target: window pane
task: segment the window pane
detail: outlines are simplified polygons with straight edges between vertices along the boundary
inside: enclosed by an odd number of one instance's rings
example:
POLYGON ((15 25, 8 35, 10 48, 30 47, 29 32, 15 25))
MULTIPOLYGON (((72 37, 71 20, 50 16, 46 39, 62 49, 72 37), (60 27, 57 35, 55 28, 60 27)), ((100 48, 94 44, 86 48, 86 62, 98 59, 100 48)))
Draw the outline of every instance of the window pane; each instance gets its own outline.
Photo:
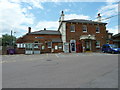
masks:
POLYGON ((59 49, 58 48, 58 46, 55 46, 55 50, 59 49))
POLYGON ((87 26, 85 25, 83 25, 83 32, 87 32, 87 26))
POLYGON ((71 25, 70 27, 70 31, 73 32, 75 32, 75 25, 71 25))
POLYGON ((96 41, 96 48, 99 48, 100 46, 100 41, 96 41))
POLYGON ((51 42, 48 42, 48 48, 51 48, 51 42))
POLYGON ((98 26, 96 28, 96 32, 100 32, 100 30, 98 26))

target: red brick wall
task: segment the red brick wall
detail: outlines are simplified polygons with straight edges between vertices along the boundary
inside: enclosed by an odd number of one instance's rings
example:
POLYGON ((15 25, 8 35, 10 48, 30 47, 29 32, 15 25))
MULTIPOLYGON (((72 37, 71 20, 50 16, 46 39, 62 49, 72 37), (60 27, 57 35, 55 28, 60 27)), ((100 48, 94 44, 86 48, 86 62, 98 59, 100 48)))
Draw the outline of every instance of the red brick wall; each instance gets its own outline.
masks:
MULTIPOLYGON (((24 36, 23 37, 18 39, 16 42, 17 43, 34 43, 35 41, 39 41, 38 42, 43 44, 41 45, 40 46, 41 53, 51 53, 51 48, 48 48, 47 43, 48 41, 52 41, 52 39, 61 38, 61 35, 38 35, 28 34, 24 36), (46 47, 42 50, 42 46, 46 47), (43 37, 41 38, 34 38, 36 37, 43 37)), ((25 49, 23 49, 17 48, 17 53, 20 53, 18 54, 23 53, 24 53, 25 49)), ((53 52, 60 52, 63 50, 56 50, 53 52)), ((56 43, 54 44, 53 42, 53 46, 58 44, 60 43, 56 43)))
MULTIPOLYGON (((69 42, 70 42, 71 39, 73 39, 77 41, 81 40, 80 39, 80 36, 83 35, 90 35, 88 34, 95 35, 96 36, 96 40, 99 40, 101 42, 101 46, 106 43, 107 34, 106 33, 106 27, 102 24, 103 25, 99 25, 100 29, 100 33, 96 33, 96 26, 99 26, 96 24, 88 24, 76 23, 72 23, 73 24, 75 25, 75 32, 70 32, 70 29, 71 23, 70 23, 65 24, 67 25, 66 30, 66 41, 69 42), (84 25, 88 26, 87 27, 87 32, 83 32, 82 27, 84 25)), ((94 50, 95 48, 94 47, 96 46, 93 45, 94 46, 92 46, 94 50)), ((95 42, 94 40, 92 44, 94 44, 95 44, 95 42)))

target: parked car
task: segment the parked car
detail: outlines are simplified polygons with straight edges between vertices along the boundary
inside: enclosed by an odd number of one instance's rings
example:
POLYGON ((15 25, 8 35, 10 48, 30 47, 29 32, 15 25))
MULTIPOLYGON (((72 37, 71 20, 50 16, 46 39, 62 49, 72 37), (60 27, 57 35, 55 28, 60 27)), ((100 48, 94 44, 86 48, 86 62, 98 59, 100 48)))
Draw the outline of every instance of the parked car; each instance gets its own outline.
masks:
POLYGON ((15 49, 8 49, 7 52, 7 54, 11 54, 9 55, 15 54, 15 49))
POLYGON ((120 53, 120 48, 118 48, 118 46, 114 44, 104 44, 102 47, 102 52, 105 53, 112 53, 112 54, 116 53, 120 53))

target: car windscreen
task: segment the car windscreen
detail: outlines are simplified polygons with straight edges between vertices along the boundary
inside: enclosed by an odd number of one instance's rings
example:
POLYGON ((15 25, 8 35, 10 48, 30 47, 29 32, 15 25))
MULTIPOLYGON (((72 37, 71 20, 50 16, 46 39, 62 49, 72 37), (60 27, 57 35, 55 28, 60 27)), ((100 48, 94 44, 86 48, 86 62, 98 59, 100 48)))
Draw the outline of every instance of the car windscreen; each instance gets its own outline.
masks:
POLYGON ((109 45, 113 48, 118 48, 118 46, 113 44, 114 45, 109 45))

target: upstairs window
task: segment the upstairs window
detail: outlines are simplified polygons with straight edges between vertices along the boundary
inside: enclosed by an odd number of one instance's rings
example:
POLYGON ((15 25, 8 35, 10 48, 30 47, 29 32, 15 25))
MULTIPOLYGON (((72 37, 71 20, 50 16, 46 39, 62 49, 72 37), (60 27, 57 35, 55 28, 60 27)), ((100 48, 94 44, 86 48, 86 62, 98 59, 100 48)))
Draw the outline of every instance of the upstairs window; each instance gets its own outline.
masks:
POLYGON ((71 25, 70 28, 70 32, 75 32, 75 25, 71 25))
POLYGON ((48 48, 51 48, 52 47, 52 43, 50 42, 46 43, 48 44, 48 48))
POLYGON ((100 29, 98 25, 96 28, 96 33, 100 33, 100 29))
POLYGON ((87 26, 85 25, 83 25, 83 32, 87 32, 87 26))

